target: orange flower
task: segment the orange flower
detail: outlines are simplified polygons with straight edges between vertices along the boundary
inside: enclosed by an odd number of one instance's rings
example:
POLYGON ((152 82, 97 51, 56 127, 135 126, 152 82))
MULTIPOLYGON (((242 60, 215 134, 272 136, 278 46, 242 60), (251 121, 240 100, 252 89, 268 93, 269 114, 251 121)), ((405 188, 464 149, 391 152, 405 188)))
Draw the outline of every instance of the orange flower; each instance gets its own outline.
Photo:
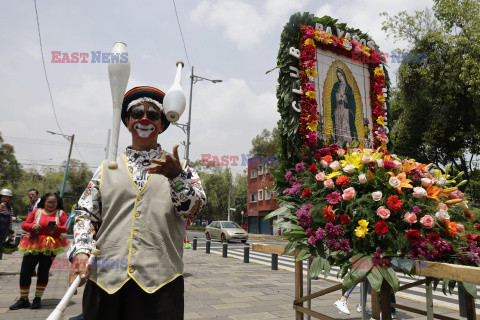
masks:
POLYGON ((406 173, 408 174, 410 172, 415 169, 417 169, 420 171, 421 171, 427 166, 424 164, 416 164, 415 160, 413 159, 406 160, 408 159, 406 159, 403 164, 402 170, 406 173))
POLYGON ((331 163, 333 162, 333 159, 331 155, 328 155, 321 158, 321 159, 325 161, 330 164, 331 163))
POLYGON ((388 199, 387 201, 387 205, 389 209, 395 212, 399 211, 402 207, 403 203, 403 201, 398 198, 399 197, 395 195, 391 195, 388 199))
POLYGON ((444 224, 445 224, 445 228, 443 231, 448 235, 452 237, 453 237, 458 234, 458 227, 456 223, 446 219, 447 220, 443 220, 444 224))
POLYGON ((336 181, 337 186, 338 185, 342 185, 340 186, 344 187, 350 184, 351 181, 350 181, 348 176, 344 175, 343 175, 339 177, 338 177, 336 181))
POLYGON ((334 222, 336 220, 337 216, 333 211, 333 206, 330 205, 330 206, 327 207, 327 206, 323 208, 323 214, 326 220, 330 222, 334 222))
MULTIPOLYGON (((406 178, 406 174, 407 173, 403 172, 396 176, 396 178, 400 180, 401 184, 396 188, 395 189, 401 194, 403 194, 401 189, 404 188, 413 188, 413 186, 409 183, 413 181, 411 180, 406 178)), ((386 172, 389 174, 393 177, 395 177, 395 175, 395 174, 391 172, 386 172)))
POLYGON ((427 189, 427 197, 433 199, 438 200, 436 201, 440 202, 440 200, 438 197, 439 193, 443 191, 443 189, 438 187, 434 187, 433 184, 430 184, 427 189))

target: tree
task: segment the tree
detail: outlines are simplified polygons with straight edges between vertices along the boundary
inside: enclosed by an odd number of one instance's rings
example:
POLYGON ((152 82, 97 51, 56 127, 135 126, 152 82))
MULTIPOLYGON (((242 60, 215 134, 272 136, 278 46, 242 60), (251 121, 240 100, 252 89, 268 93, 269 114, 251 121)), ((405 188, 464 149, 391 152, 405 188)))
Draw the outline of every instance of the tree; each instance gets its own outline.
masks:
POLYGON ((252 148, 249 152, 253 155, 258 156, 272 156, 278 153, 280 144, 279 131, 277 127, 274 127, 271 132, 267 129, 263 129, 262 133, 256 136, 252 141, 252 148))
POLYGON ((478 131, 480 124, 480 49, 480 3, 472 0, 435 0, 432 13, 429 9, 417 12, 412 17, 403 11, 392 18, 384 13, 383 29, 388 31, 395 38, 409 41, 412 45, 409 56, 417 58, 402 62, 398 72, 398 89, 393 96, 391 108, 393 112, 389 113, 389 123, 393 125, 391 135, 392 151, 400 155, 412 157, 421 162, 433 162, 438 165, 452 164, 457 172, 464 171, 468 180, 476 167, 476 160, 479 154, 480 135, 478 131))
POLYGON ((14 148, 12 145, 5 143, 0 132, 0 174, 1 188, 11 187, 15 187, 21 179, 22 175, 21 167, 16 158, 14 148))

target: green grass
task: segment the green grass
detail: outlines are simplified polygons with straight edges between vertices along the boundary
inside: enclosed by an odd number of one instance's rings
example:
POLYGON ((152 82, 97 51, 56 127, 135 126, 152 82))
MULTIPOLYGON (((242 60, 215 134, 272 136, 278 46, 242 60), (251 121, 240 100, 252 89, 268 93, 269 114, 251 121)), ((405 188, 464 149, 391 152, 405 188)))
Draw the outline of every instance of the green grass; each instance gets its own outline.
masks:
POLYGON ((188 227, 187 230, 190 231, 205 231, 205 226, 202 226, 192 225, 188 227))

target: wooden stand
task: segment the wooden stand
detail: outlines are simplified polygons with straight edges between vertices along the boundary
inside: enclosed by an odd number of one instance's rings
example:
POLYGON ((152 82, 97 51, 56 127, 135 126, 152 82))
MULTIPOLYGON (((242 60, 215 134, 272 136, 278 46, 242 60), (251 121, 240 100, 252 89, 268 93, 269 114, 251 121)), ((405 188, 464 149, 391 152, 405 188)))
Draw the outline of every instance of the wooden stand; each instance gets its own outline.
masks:
MULTIPOLYGON (((426 285, 426 310, 423 310, 400 304, 391 302, 391 294, 392 290, 387 281, 383 281, 380 292, 378 293, 372 289, 372 318, 376 319, 380 319, 380 310, 382 320, 390 320, 392 307, 427 316, 428 320, 438 319, 447 320, 456 320, 459 318, 453 318, 439 314, 433 314, 432 284, 426 285)), ((415 261, 415 273, 420 276, 445 279, 480 284, 480 268, 435 262, 415 261)), ((295 296, 293 304, 293 308, 295 311, 295 320, 304 320, 304 314, 323 320, 334 320, 336 319, 328 316, 304 307, 303 302, 322 296, 341 289, 343 284, 338 284, 314 293, 304 296, 303 283, 303 261, 295 262, 295 296)), ((260 244, 254 243, 251 250, 255 251, 281 255, 286 247, 282 245, 276 245, 260 244)), ((475 301, 473 297, 466 295, 467 320, 476 320, 475 301)), ((426 283, 425 279, 401 286, 398 291, 406 290, 412 287, 418 286, 426 283)), ((298 251, 288 254, 292 256, 296 256, 298 251)))

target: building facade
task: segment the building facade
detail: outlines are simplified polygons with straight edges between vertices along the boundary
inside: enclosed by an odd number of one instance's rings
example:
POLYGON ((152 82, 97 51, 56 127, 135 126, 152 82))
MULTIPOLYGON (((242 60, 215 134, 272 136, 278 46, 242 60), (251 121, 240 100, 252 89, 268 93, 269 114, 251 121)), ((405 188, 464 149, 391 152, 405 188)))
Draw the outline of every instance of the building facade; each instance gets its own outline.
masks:
POLYGON ((274 195, 273 190, 275 183, 274 179, 269 170, 269 166, 258 158, 250 158, 248 161, 248 173, 247 196, 248 228, 248 233, 261 234, 277 234, 277 230, 273 227, 271 219, 264 221, 265 216, 279 207, 277 201, 273 199, 274 195))

